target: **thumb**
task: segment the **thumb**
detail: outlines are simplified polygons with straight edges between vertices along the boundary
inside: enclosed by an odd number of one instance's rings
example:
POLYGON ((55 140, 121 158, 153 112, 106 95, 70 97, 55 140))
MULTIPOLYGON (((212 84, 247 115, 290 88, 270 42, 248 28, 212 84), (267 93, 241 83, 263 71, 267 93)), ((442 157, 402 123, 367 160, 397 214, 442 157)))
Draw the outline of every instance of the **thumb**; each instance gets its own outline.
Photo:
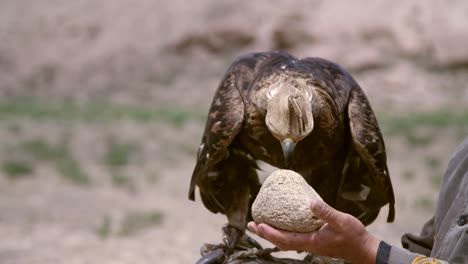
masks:
POLYGON ((321 200, 315 199, 311 201, 310 208, 313 214, 327 223, 333 226, 337 226, 340 222, 344 215, 342 212, 336 210, 321 200))

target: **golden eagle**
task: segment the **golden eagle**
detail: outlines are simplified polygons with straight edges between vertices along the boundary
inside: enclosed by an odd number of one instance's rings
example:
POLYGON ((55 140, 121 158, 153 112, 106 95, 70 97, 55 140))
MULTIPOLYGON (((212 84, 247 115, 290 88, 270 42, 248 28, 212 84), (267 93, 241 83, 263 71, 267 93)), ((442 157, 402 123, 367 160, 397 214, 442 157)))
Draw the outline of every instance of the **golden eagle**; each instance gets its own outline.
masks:
POLYGON ((366 225, 374 221, 383 205, 389 204, 388 222, 393 222, 395 214, 393 189, 387 166, 385 145, 375 116, 366 96, 356 81, 339 65, 321 58, 298 59, 285 52, 250 53, 240 57, 229 67, 214 96, 197 156, 197 162, 193 172, 189 190, 189 199, 195 200, 195 186, 199 187, 203 204, 212 212, 226 214, 229 223, 224 229, 226 246, 232 247, 250 240, 244 235, 246 224, 250 217, 249 209, 261 186, 257 174, 257 161, 260 160, 279 168, 291 169, 302 175, 327 203, 339 210, 353 215, 366 225))

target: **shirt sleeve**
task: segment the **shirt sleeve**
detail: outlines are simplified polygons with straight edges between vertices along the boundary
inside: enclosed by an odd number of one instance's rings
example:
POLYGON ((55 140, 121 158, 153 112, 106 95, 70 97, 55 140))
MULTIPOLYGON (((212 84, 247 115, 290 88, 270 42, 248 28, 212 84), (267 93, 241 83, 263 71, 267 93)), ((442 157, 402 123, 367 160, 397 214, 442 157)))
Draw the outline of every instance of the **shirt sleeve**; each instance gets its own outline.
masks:
POLYGON ((403 248, 408 249, 409 251, 429 256, 431 253, 434 243, 435 230, 434 227, 434 216, 428 221, 426 222, 421 231, 420 235, 407 234, 403 235, 401 240, 403 248))
POLYGON ((429 257, 416 253, 411 252, 405 249, 389 245, 383 241, 381 241, 378 250, 376 260, 376 264, 421 264, 425 263, 444 264, 448 264, 448 262, 429 257))

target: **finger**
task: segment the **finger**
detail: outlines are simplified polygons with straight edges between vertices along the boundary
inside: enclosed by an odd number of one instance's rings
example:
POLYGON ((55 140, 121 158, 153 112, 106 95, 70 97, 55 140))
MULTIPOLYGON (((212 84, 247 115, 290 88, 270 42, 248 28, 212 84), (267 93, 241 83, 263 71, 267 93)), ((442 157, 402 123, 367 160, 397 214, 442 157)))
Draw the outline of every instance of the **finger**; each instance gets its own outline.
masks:
POLYGON ((247 228, 253 233, 258 235, 259 231, 258 232, 258 227, 255 222, 252 221, 247 224, 247 228))
POLYGON ((311 201, 310 208, 313 214, 324 221, 332 226, 341 226, 342 222, 344 219, 345 214, 341 212, 336 210, 321 200, 315 199, 311 201))
POLYGON ((288 250, 293 249, 300 250, 308 244, 309 234, 307 233, 302 233, 290 232, 276 229, 266 224, 261 224, 257 225, 258 230, 262 237, 268 240, 280 248, 284 250, 288 250))

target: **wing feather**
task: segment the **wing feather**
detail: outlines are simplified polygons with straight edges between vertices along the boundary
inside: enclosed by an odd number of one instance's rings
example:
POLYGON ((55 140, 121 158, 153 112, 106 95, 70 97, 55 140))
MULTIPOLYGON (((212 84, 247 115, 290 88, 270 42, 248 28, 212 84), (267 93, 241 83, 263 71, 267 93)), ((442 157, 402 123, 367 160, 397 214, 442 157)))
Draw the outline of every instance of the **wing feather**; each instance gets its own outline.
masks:
MULTIPOLYGON (((228 148, 242 128, 244 120, 244 114, 245 108, 243 96, 250 86, 262 64, 267 61, 278 56, 279 53, 272 52, 266 53, 254 53, 248 54, 239 58, 230 66, 220 84, 215 94, 209 111, 205 128, 200 147, 197 156, 197 162, 194 170, 192 176, 189 189, 189 199, 195 200, 195 188, 205 177, 209 177, 209 172, 215 170, 217 165, 229 154, 228 148)), ((203 193, 202 197, 213 211, 222 211, 221 205, 214 196, 207 193, 203 193)))
POLYGON ((392 184, 388 170, 386 160, 386 153, 384 141, 378 125, 377 120, 368 100, 361 88, 357 85, 353 87, 350 93, 348 108, 349 123, 352 141, 352 146, 359 155, 369 170, 369 177, 371 181, 371 195, 372 199, 369 205, 378 208, 389 203, 389 213, 387 219, 388 222, 393 222, 395 215, 394 205, 395 201, 392 184))

